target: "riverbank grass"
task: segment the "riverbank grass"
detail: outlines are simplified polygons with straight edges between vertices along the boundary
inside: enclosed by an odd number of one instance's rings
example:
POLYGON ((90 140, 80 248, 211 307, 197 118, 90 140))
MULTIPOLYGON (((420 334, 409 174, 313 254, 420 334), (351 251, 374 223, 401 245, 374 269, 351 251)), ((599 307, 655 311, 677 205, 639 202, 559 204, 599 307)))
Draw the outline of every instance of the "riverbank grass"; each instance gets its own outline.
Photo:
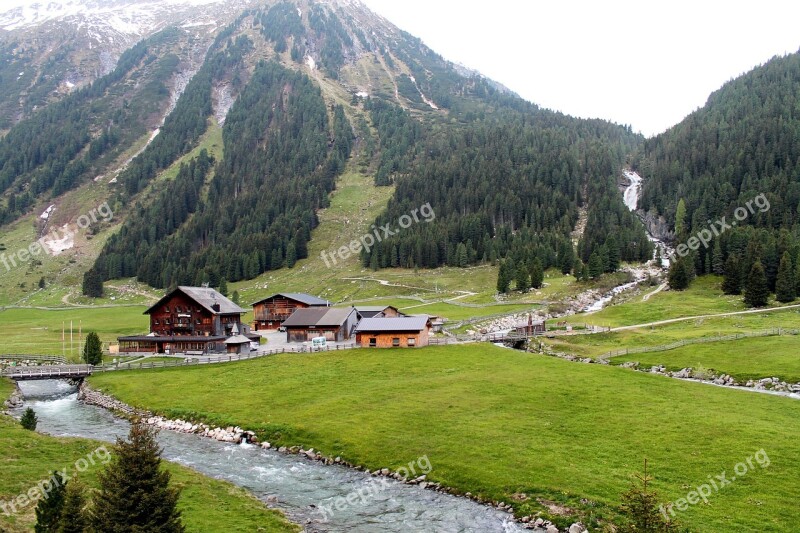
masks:
POLYGON ((135 406, 150 409, 170 417, 195 417, 220 426, 235 425, 255 430, 275 444, 310 447, 372 469, 386 467, 395 469, 426 454, 434 468, 428 478, 457 490, 512 504, 518 516, 544 511, 562 525, 578 514, 593 525, 616 518, 620 497, 647 457, 655 486, 666 502, 685 497, 688 491, 764 449, 771 461, 769 468, 758 468, 713 495, 708 505, 695 505, 680 514, 681 521, 693 530, 708 531, 791 531, 800 517, 796 504, 800 446, 800 403, 788 399, 692 383, 606 366, 581 364, 479 344, 404 350, 353 350, 304 355, 288 354, 245 362, 186 369, 110 373, 91 377, 91 384, 135 406))
MULTIPOLYGON (((95 465, 88 461, 88 468, 79 478, 90 487, 97 487, 97 474, 102 464, 100 459, 106 455, 94 453, 100 445, 112 450, 111 444, 76 438, 57 438, 22 429, 18 421, 10 416, 0 415, 0 472, 0 502, 8 502, 50 476, 52 471, 69 467, 69 472, 76 473, 75 463, 94 454, 95 465)), ((182 489, 179 505, 187 531, 200 533, 220 531, 298 532, 299 528, 286 520, 280 513, 266 508, 264 504, 244 490, 226 482, 207 477, 189 468, 165 461, 166 467, 171 471, 174 484, 182 489)), ((4 514, 0 509, 0 531, 12 533, 32 531, 35 523, 35 504, 29 504, 15 513, 4 514)), ((0 399, 8 398, 14 385, 0 378, 0 399)))

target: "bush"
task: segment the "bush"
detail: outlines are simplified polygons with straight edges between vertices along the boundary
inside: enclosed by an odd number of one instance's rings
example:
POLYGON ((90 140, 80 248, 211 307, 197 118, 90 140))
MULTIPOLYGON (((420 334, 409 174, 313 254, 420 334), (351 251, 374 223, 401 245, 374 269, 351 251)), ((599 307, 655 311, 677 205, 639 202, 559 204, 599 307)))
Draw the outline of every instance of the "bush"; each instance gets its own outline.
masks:
POLYGON ((24 412, 20 420, 22 427, 26 429, 31 431, 35 431, 38 423, 38 418, 32 408, 28 407, 24 412))

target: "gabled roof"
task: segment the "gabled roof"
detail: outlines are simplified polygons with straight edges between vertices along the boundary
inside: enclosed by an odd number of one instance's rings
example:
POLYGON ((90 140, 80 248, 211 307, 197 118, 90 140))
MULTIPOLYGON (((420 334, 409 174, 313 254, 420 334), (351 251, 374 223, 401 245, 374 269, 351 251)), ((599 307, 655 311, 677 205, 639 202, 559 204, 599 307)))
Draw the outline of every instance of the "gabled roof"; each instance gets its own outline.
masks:
POLYGON ((225 340, 224 343, 228 345, 246 344, 251 342, 251 339, 243 335, 236 335, 225 340))
POLYGON ((361 332, 400 332, 421 331, 426 328, 428 321, 428 315, 420 315, 408 317, 391 317, 369 318, 362 319, 356 328, 356 333, 361 332))
POLYGON ((148 315, 179 291, 212 314, 244 314, 246 311, 214 289, 206 287, 198 287, 180 286, 167 294, 143 313, 148 315), (215 304, 219 305, 218 309, 214 308, 215 304))
POLYGON ((356 310, 360 312, 364 311, 369 312, 375 311, 380 312, 384 311, 389 308, 395 309, 397 311, 399 310, 395 307, 390 305, 374 306, 362 306, 358 305, 360 306, 355 306, 356 310))
POLYGON ((303 303, 310 306, 329 306, 332 304, 328 301, 305 293, 278 293, 266 298, 264 298, 250 305, 256 305, 273 298, 280 296, 303 303))
POLYGON ((306 327, 313 326, 317 327, 332 326, 340 326, 346 322, 349 316, 355 312, 355 308, 349 307, 347 308, 311 308, 297 309, 288 319, 283 322, 283 327, 306 327))

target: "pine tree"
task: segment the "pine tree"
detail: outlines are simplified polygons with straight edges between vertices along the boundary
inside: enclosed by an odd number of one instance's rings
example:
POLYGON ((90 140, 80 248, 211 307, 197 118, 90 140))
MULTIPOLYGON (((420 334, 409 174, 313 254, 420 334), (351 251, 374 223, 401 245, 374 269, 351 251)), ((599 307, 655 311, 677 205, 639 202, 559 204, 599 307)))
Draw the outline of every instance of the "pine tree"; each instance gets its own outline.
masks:
POLYGON ((530 272, 531 287, 538 289, 542 287, 544 278, 544 272, 542 264, 538 257, 533 260, 530 272))
POLYGON ((589 259, 588 268, 588 274, 591 279, 595 279, 600 276, 603 272, 603 264, 602 259, 600 255, 597 251, 593 251, 589 259))
POLYGON ((99 365, 102 361, 102 344, 96 332, 91 331, 87 334, 83 351, 83 358, 86 363, 92 365, 99 365))
POLYGON ((228 292, 227 282, 223 277, 220 281, 218 289, 219 293, 223 295, 223 296, 227 296, 228 292))
POLYGON ((103 285, 102 278, 93 268, 84 273, 82 288, 82 293, 86 296, 94 298, 99 298, 103 296, 103 285))
POLYGON ((38 423, 38 418, 35 412, 31 407, 26 408, 21 417, 20 422, 21 426, 26 429, 31 431, 35 431, 38 423))
POLYGON ((752 307, 762 307, 767 305, 769 293, 766 275, 763 267, 760 261, 756 261, 753 265, 750 271, 746 281, 744 293, 744 301, 747 306, 752 307))
POLYGON ((523 262, 518 265, 516 272, 515 278, 516 282, 516 289, 522 292, 527 291, 530 287, 530 275, 526 264, 523 262))
POLYGON ((677 531, 677 524, 666 516, 659 504, 660 499, 657 493, 649 489, 648 484, 653 478, 647 474, 647 462, 645 459, 644 475, 635 474, 635 476, 639 483, 633 482, 629 490, 622 495, 622 504, 620 510, 627 520, 618 530, 622 533, 663 533, 677 531))
POLYGON ((234 290, 233 294, 232 295, 232 301, 237 305, 241 304, 240 303, 240 296, 238 290, 234 290))
POLYGON ((724 276, 721 287, 724 294, 733 295, 741 294, 741 287, 742 283, 741 278, 741 266, 736 255, 730 254, 725 263, 724 272, 724 276))
POLYGON ((287 268, 293 268, 297 261, 297 254, 295 245, 293 241, 288 244, 286 254, 286 264, 287 268))
POLYGON ((794 270, 792 264, 791 258, 788 252, 785 251, 781 259, 777 275, 776 286, 776 299, 780 302, 785 303, 792 302, 796 297, 796 291, 794 275, 794 270))
POLYGON ((621 257, 620 252, 620 247, 616 238, 612 233, 606 242, 606 244, 608 251, 608 272, 614 272, 618 270, 620 266, 621 257))
POLYGON ((38 502, 35 511, 37 521, 34 527, 35 533, 51 533, 57 530, 63 508, 65 495, 65 484, 58 473, 54 471, 50 481, 54 484, 45 498, 41 498, 38 502))
POLYGON ((679 291, 687 289, 691 284, 693 271, 692 262, 685 258, 679 258, 671 263, 668 275, 668 280, 670 289, 679 291))
POLYGON ((686 226, 687 210, 685 202, 682 197, 678 202, 676 210, 675 229, 676 236, 678 240, 682 240, 687 230, 686 226))
POLYGON ((725 264, 722 251, 719 240, 715 240, 712 252, 711 266, 711 270, 714 274, 719 275, 723 275, 725 271, 725 264))
POLYGON ((67 483, 59 521, 57 529, 57 533, 83 533, 87 530, 88 524, 87 514, 85 508, 86 503, 85 488, 81 482, 76 479, 72 479, 67 483))
POLYGON ((127 441, 118 438, 110 464, 99 475, 99 491, 94 499, 89 521, 92 528, 97 531, 157 531, 165 533, 182 533, 184 529, 177 505, 180 491, 170 487, 171 474, 161 467, 161 451, 156 440, 156 429, 141 423, 134 423, 131 427, 127 441))
POLYGON ((572 272, 577 281, 582 281, 582 272, 584 265, 582 261, 578 258, 576 258, 574 263, 572 272))
POLYGON ((500 262, 498 271, 497 288, 498 293, 503 294, 507 293, 509 290, 510 282, 510 278, 508 274, 508 264, 506 260, 500 262))

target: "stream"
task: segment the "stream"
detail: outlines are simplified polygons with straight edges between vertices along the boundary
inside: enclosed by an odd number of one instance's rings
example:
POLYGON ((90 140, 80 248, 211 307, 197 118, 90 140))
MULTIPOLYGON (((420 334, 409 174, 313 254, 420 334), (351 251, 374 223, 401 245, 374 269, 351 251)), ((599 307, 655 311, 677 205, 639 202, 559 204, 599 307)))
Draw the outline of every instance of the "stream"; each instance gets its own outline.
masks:
MULTIPOLYGON (((443 532, 523 532, 510 514, 480 504, 468 499, 408 485, 386 478, 375 478, 363 472, 337 465, 327 465, 247 444, 237 445, 193 435, 161 430, 158 437, 165 459, 190 467, 208 476, 228 481, 249 491, 263 501, 285 513, 288 518, 304 527, 307 532, 406 532, 410 531, 443 532), (359 491, 365 496, 350 504, 342 505, 340 500, 359 491), (320 505, 330 509, 331 513, 322 513, 320 505)), ((20 382, 20 387, 25 397, 25 406, 13 411, 17 417, 25 407, 33 407, 39 419, 37 430, 48 435, 80 437, 110 442, 127 435, 130 424, 103 409, 78 402, 76 388, 63 381, 48 380, 20 382)), ((42 465, 42 475, 46 474, 49 468, 61 465, 42 465)), ((422 461, 414 464, 429 465, 435 472, 436 465, 422 461)))

